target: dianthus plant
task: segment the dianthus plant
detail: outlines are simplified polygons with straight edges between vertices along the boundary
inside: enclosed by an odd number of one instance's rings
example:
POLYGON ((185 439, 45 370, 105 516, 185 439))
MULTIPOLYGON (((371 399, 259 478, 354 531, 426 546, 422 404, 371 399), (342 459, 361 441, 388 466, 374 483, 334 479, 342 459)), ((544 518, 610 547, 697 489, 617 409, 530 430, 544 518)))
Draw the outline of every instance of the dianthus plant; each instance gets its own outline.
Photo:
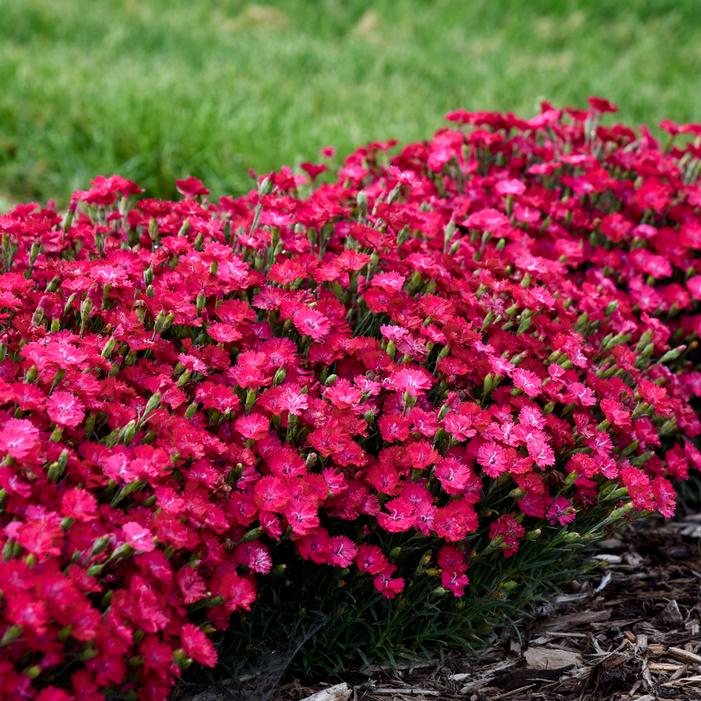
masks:
POLYGON ((97 701, 112 696, 164 699, 179 673, 193 661, 213 667, 218 659, 210 634, 236 624, 290 556, 368 579, 385 598, 400 597, 409 577, 431 577, 447 593, 460 597, 470 585, 470 565, 484 548, 508 558, 549 528, 571 530, 590 509, 604 505, 611 521, 630 509, 673 514, 676 482, 701 465, 695 441, 701 426, 692 404, 701 393, 701 375, 693 365, 701 321, 701 189, 698 183, 701 127, 663 122, 664 146, 649 131, 602 125, 600 117, 614 107, 594 97, 587 110, 543 108, 535 118, 458 111, 431 140, 397 149, 394 142, 369 144, 335 167, 330 149, 322 162, 269 174, 245 197, 214 200, 195 177, 178 181, 179 201, 148 200, 134 183, 118 176, 96 178, 88 190, 76 192, 65 215, 31 202, 1 216, 0 349, 0 698, 97 701), (407 572, 384 544, 388 536, 422 544, 422 566, 407 572), (497 489, 502 497, 487 505, 483 497, 497 489))

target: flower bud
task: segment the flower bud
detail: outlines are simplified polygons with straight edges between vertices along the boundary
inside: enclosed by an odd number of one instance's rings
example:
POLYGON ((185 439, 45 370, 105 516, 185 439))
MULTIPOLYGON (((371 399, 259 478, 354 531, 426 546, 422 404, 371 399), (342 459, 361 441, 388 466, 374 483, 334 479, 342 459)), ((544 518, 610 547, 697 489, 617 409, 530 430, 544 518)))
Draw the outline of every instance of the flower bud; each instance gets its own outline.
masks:
POLYGON ((110 506, 114 508, 125 498, 143 487, 145 483, 145 480, 135 479, 124 486, 114 495, 110 502, 110 506))
POLYGON ((627 502, 619 508, 613 510, 607 520, 611 522, 615 521, 621 518, 630 512, 634 507, 633 502, 627 502))
POLYGON ((65 376, 66 372, 65 368, 58 368, 55 373, 52 381, 51 390, 52 391, 61 383, 65 376))
POLYGON ((484 319, 481 327, 481 331, 485 331, 494 320, 496 316, 492 310, 489 310, 486 315, 484 319))
POLYGON ((356 197, 356 202, 358 211, 358 215, 359 219, 363 219, 367 214, 368 209, 368 205, 367 194, 363 191, 359 191, 356 197))
POLYGON ((33 313, 31 321, 33 326, 37 327, 42 326, 45 320, 45 314, 44 309, 40 306, 38 306, 33 313))
POLYGON ((660 426, 659 431, 660 435, 665 436, 663 435, 668 435, 674 432, 677 428, 676 418, 672 418, 667 420, 660 426))
POLYGON ((573 531, 571 532, 566 532, 562 534, 563 541, 568 544, 579 542, 583 539, 578 532, 573 531))
POLYGON ((169 329, 175 317, 174 312, 167 313, 162 309, 158 314, 155 321, 154 329, 154 333, 157 335, 162 334, 169 329))
POLYGON ((262 196, 270 194, 273 188, 273 183, 269 177, 265 177, 258 185, 258 193, 262 196))
POLYGON ((669 350, 660 357, 658 363, 662 364, 678 359, 681 355, 686 349, 686 345, 682 345, 674 349, 669 350))
POLYGON ((648 328, 641 336, 635 349, 638 354, 652 341, 653 337, 653 332, 648 328))
POLYGON ((451 220, 444 229, 444 250, 446 250, 455 233, 456 229, 455 221, 451 220))
POLYGON ((60 279, 57 275, 48 283, 44 291, 52 293, 57 291, 60 285, 60 279))
POLYGON ((390 192, 387 197, 387 203, 392 204, 397 198, 401 192, 401 185, 399 182, 390 192))
POLYGON ((112 553, 107 560, 105 564, 109 563, 121 558, 131 556, 134 552, 134 548, 130 544, 126 543, 121 543, 112 553))
POLYGON ((629 456, 639 447, 640 443, 637 439, 632 440, 621 452, 621 456, 629 456))
POLYGON ((227 474, 227 484, 231 485, 235 484, 240 478, 242 476, 244 467, 242 463, 238 462, 227 474))
POLYGON ((42 671, 40 665, 33 665, 28 667, 23 670, 23 674, 29 678, 33 680, 38 678, 42 671))
POLYGON ((280 385, 285 380, 286 376, 286 370, 283 368, 279 368, 276 372, 273 379, 273 385, 276 386, 280 385))
POLYGON ((564 487, 567 488, 571 487, 576 482, 579 477, 579 473, 574 471, 569 473, 568 474, 564 483, 564 487))
POLYGON ((244 543, 250 542, 258 539, 263 535, 265 531, 262 527, 256 527, 246 532, 239 542, 244 543))
POLYGON ((610 316, 612 314, 617 310, 619 306, 619 302, 616 300, 614 300, 608 304, 605 309, 605 312, 606 316, 610 316))
POLYGON ((136 431, 136 421, 131 419, 119 432, 117 438, 117 442, 122 444, 127 445, 132 441, 135 435, 136 431))
POLYGON ((80 311, 81 321, 84 325, 87 321, 93 309, 93 303, 90 297, 87 297, 81 301, 80 306, 80 311))
POLYGON ((636 467, 640 466, 644 464, 653 457, 653 453, 649 451, 646 451, 640 455, 630 459, 630 463, 636 467))
POLYGON ((84 661, 89 660, 95 658, 98 654, 97 650, 92 643, 87 643, 81 652, 77 654, 75 659, 79 661, 84 661))
POLYGON ((140 423, 145 422, 150 416, 159 406, 161 401, 162 395, 160 392, 155 392, 148 400, 145 408, 140 423))
POLYGON ((198 406, 198 401, 193 401, 188 406, 184 414, 184 418, 192 418, 195 414, 197 410, 198 406))
POLYGON ((114 338, 110 337, 105 344, 101 352, 101 356, 104 358, 109 359, 116 345, 116 341, 114 338))
POLYGON ((253 407, 255 403, 257 394, 255 389, 251 388, 247 390, 244 407, 247 414, 253 407))
POLYGON ((618 487, 614 484, 606 485, 601 488, 598 500, 600 503, 604 501, 616 501, 627 496, 628 496, 628 489, 624 487, 618 487))
POLYGON ((186 218, 183 222, 178 232, 177 237, 185 237, 187 234, 190 228, 190 223, 188 218, 186 218))
POLYGON ((90 436, 94 430, 96 422, 96 415, 94 412, 90 412, 87 416, 84 425, 84 433, 86 436, 90 436))
POLYGON ((523 314, 517 330, 517 334, 521 334, 526 332, 530 328, 532 321, 530 316, 523 318, 523 314))

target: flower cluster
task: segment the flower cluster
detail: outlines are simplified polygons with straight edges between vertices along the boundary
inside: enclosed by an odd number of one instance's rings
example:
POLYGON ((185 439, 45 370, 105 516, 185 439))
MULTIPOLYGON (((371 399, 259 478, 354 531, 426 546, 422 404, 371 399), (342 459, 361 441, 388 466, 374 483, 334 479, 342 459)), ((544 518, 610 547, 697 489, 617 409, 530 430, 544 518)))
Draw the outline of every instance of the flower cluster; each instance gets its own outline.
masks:
POLYGON ((407 576, 432 577, 458 598, 466 590, 478 532, 505 558, 549 527, 565 528, 596 505, 606 504, 613 518, 631 507, 671 516, 675 502, 673 483, 701 465, 695 441, 701 425, 692 405, 701 393, 695 355, 701 323, 701 207, 699 126, 667 123, 664 148, 648 131, 600 124, 613 105, 594 97, 586 111, 548 106, 531 120, 493 113, 454 112, 433 139, 396 150, 393 142, 369 144, 335 167, 329 150, 325 162, 270 174, 247 196, 210 201, 205 185, 193 178, 179 181, 180 201, 139 200, 140 188, 120 176, 102 177, 74 195, 66 215, 30 203, 1 216, 2 266, 0 288, 0 698, 98 701, 114 693, 162 700, 187 664, 215 665, 218 654, 209 637, 254 604, 258 587, 285 567, 281 552, 370 579, 386 598, 401 594, 407 576), (420 571, 404 572, 382 542, 386 533, 422 540, 427 553, 420 571), (487 507, 484 495, 497 489, 502 496, 487 507))

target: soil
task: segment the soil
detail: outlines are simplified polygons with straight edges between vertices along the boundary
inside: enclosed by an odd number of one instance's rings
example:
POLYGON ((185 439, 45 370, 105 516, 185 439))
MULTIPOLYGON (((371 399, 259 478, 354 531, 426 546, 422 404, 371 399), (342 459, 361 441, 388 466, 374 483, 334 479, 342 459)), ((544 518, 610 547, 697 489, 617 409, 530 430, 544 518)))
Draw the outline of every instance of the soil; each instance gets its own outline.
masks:
POLYGON ((671 523, 652 519, 629 527, 600 544, 597 556, 605 565, 599 578, 584 584, 573 582, 567 591, 556 597, 526 625, 503 639, 502 643, 475 656, 454 655, 440 664, 428 663, 390 672, 379 669, 362 674, 353 672, 318 684, 291 679, 273 694, 274 701, 425 701, 439 699, 469 701, 701 701, 701 514, 671 523))

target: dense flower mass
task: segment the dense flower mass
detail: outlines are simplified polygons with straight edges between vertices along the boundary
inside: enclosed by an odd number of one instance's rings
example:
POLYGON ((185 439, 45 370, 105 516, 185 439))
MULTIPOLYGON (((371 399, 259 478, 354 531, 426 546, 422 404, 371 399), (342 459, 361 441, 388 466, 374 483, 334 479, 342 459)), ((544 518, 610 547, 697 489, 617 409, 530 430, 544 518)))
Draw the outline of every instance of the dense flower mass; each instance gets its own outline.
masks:
POLYGON ((442 588, 460 597, 468 586, 476 533, 486 534, 489 549, 512 558, 526 538, 538 540, 540 528, 567 528, 597 503, 617 517, 629 508, 673 514, 675 482, 701 466, 696 441, 701 425, 692 405, 701 392, 695 355, 701 323, 701 206, 699 125, 662 124, 669 138, 662 147, 648 131, 600 124, 601 114, 615 110, 606 100, 592 99, 588 110, 543 108, 533 120, 493 113, 454 112, 432 140, 396 149, 393 142, 371 144, 352 153, 335 172, 331 161, 270 174, 248 196, 209 201, 207 188, 195 177, 178 181, 179 202, 138 199, 138 186, 118 176, 96 178, 88 190, 75 192, 67 214, 27 203, 0 217, 3 268, 0 285, 0 698, 97 701, 115 692, 162 700, 187 664, 215 665, 218 654, 209 637, 254 605, 258 589, 282 567, 280 543, 292 544, 298 557, 323 566, 363 573, 386 598, 399 596, 408 577, 436 577, 442 588), (382 542, 385 533, 423 538, 427 553, 422 570, 403 571, 382 542), (485 494, 496 487, 506 495, 486 509, 485 494))

